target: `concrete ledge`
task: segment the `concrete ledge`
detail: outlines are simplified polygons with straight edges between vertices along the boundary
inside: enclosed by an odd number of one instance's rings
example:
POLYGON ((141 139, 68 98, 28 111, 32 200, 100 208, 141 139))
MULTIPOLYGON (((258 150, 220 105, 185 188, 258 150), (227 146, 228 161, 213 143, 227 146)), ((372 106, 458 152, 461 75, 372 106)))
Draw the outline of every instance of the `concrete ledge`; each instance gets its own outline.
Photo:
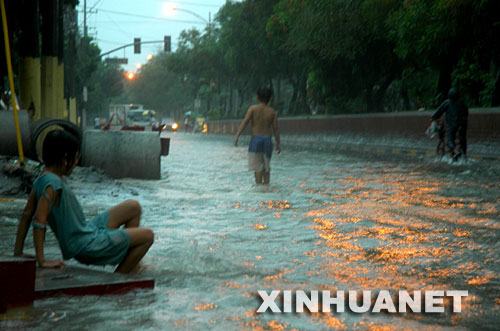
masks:
POLYGON ((37 269, 36 273, 35 294, 35 299, 41 299, 54 296, 61 295, 81 296, 86 295, 101 295, 125 293, 135 289, 150 289, 154 288, 154 279, 133 275, 125 275, 79 267, 69 266, 62 269, 37 269))
POLYGON ((0 257, 0 314, 11 307, 31 305, 35 300, 58 295, 70 295, 74 296, 89 295, 102 295, 124 293, 136 289, 153 289, 155 283, 154 279, 138 275, 125 275, 73 266, 58 269, 46 268, 36 268, 36 260, 13 257, 0 257))
POLYGON ((84 132, 82 152, 82 166, 93 166, 103 170, 108 175, 114 178, 121 178, 128 177, 142 179, 160 179, 161 153, 161 146, 160 137, 157 132, 131 131, 112 131, 88 130, 84 132))
POLYGON ((34 259, 29 259, 13 257, 0 257, 0 312, 4 311, 9 308, 17 306, 30 305, 33 303, 35 296, 34 297, 35 283, 35 275, 36 263, 34 259))

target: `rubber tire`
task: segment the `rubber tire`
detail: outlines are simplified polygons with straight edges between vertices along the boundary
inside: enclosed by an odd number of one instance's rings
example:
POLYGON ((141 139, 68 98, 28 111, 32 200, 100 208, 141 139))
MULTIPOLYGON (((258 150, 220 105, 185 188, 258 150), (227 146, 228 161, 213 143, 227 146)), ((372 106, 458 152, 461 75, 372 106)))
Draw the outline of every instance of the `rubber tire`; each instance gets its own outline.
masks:
MULTIPOLYGON (((37 155, 36 147, 38 138, 44 130, 53 125, 57 125, 63 128, 64 130, 78 138, 80 145, 80 151, 82 146, 82 139, 83 137, 81 129, 77 125, 73 123, 63 119, 53 118, 44 118, 39 120, 32 124, 32 127, 33 155, 36 155, 39 161, 42 162, 39 155, 37 155)), ((80 156, 81 159, 81 153, 80 156)))

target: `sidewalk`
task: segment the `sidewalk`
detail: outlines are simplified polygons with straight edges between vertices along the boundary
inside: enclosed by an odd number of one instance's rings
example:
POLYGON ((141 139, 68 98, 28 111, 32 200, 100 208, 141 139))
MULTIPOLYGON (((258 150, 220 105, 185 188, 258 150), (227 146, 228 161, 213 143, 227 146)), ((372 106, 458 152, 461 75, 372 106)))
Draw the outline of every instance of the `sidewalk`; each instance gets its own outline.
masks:
MULTIPOLYGON (((281 139, 283 146, 291 144, 300 145, 306 144, 310 146, 312 144, 322 149, 327 149, 345 151, 351 151, 380 154, 387 154, 398 155, 434 157, 436 154, 437 138, 432 139, 425 137, 421 139, 413 137, 404 137, 388 136, 384 137, 365 135, 315 135, 283 135, 281 139)), ((500 141, 469 141, 468 148, 468 157, 481 160, 500 160, 500 141)))

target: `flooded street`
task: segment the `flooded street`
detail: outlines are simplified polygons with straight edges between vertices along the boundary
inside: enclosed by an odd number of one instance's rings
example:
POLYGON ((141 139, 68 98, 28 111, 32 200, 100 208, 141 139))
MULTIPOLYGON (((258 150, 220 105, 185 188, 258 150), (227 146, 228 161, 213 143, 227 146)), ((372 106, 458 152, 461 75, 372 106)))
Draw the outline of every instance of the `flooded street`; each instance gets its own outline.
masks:
MULTIPOLYGON (((142 274, 156 278, 156 289, 137 291, 123 295, 76 297, 60 297, 36 301, 33 307, 9 312, 0 319, 0 329, 13 327, 17 328, 103 330, 171 330, 224 330, 235 329, 276 330, 371 329, 496 329, 500 321, 500 165, 485 161, 472 161, 464 165, 450 165, 430 159, 377 158, 291 148, 284 143, 283 152, 272 159, 271 186, 262 188, 253 184, 253 174, 247 171, 247 149, 243 140, 238 148, 232 146, 232 137, 210 137, 177 133, 171 135, 170 155, 162 158, 162 179, 158 181, 110 180, 99 174, 79 169, 69 181, 89 218, 128 198, 138 199, 143 207, 142 224, 155 230, 156 241, 145 259, 142 274), (388 290, 395 293, 401 290, 469 290, 469 296, 462 299, 462 313, 417 314, 333 313, 255 313, 262 302, 257 290, 332 290, 388 290)), ((11 254, 17 221, 13 215, 0 217, 2 229, 0 249, 11 254)), ((59 259, 57 244, 52 234, 47 236, 47 256, 59 259)), ((31 232, 26 241, 27 252, 33 252, 31 232)), ((17 200, 11 203, 21 211, 25 201, 17 200)))

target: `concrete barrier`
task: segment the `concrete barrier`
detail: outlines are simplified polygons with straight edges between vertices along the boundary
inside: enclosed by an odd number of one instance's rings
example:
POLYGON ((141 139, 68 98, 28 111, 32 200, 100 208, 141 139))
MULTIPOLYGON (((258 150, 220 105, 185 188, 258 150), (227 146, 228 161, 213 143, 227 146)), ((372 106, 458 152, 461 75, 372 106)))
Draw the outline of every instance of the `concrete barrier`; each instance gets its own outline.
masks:
POLYGON ((142 179, 160 179, 161 149, 160 137, 157 132, 121 131, 110 131, 88 130, 83 133, 82 162, 82 166, 92 166, 102 169, 105 173, 114 178, 121 178, 128 177, 142 179))

